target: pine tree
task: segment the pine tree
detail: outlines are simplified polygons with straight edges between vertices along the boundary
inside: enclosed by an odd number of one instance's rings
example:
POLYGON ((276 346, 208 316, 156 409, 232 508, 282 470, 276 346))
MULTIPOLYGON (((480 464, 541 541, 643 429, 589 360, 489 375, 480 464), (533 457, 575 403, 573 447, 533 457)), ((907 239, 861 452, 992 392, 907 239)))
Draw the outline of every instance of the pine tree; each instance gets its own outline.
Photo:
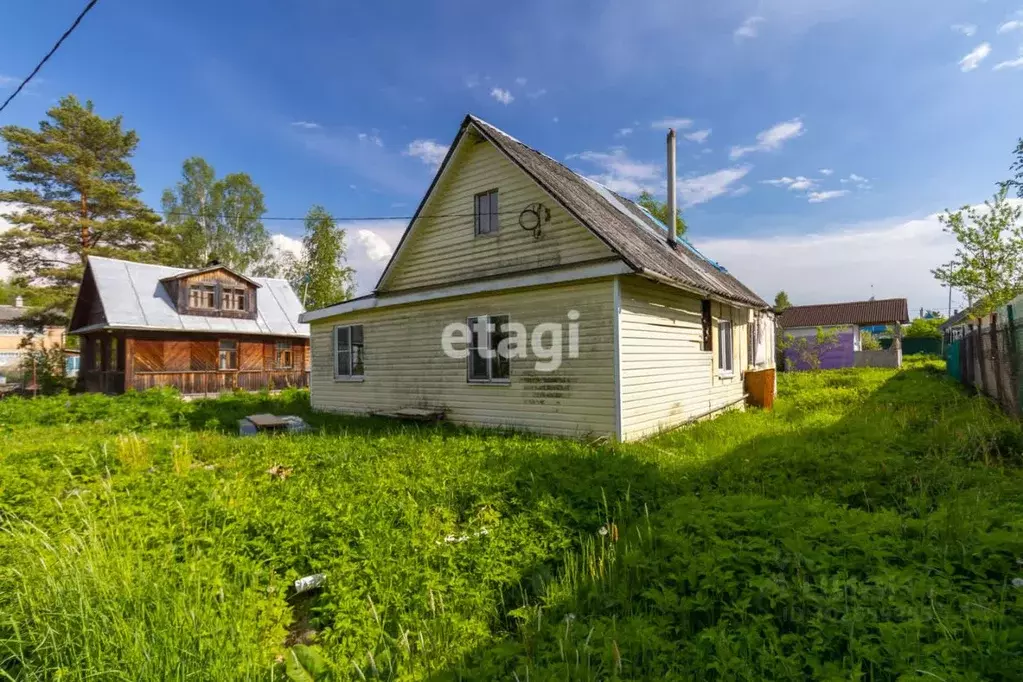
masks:
POLYGON ((338 226, 330 214, 321 206, 316 205, 310 209, 305 219, 305 232, 301 257, 292 259, 288 267, 288 278, 296 287, 300 297, 304 297, 306 309, 311 310, 328 306, 349 299, 354 291, 354 269, 346 265, 346 231, 338 226))
POLYGON ((0 134, 8 148, 0 158, 0 166, 18 189, 0 191, 0 202, 10 202, 14 207, 1 215, 14 227, 0 235, 0 263, 5 263, 17 276, 29 280, 38 291, 37 306, 25 318, 37 324, 66 324, 88 254, 137 260, 160 251, 166 235, 158 216, 138 198, 140 192, 130 160, 139 142, 137 133, 123 129, 120 115, 107 120, 95 113, 91 100, 83 104, 69 94, 47 112, 48 119, 40 122, 38 131, 12 125, 0 128, 0 134))

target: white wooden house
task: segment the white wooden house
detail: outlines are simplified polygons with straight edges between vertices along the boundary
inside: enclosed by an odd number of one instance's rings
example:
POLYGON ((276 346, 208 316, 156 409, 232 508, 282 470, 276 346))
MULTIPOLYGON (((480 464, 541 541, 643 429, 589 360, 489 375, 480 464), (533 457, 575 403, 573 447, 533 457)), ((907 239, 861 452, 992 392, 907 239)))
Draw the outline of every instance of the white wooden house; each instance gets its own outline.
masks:
MULTIPOLYGON (((623 440, 639 438, 744 403, 744 373, 773 367, 774 323, 768 305, 756 294, 635 203, 584 177, 476 117, 466 116, 436 176, 372 294, 301 315, 311 326, 311 397, 316 409, 350 413, 395 413, 408 408, 435 410, 457 423, 524 429, 569 436, 604 435, 623 440), (445 333, 461 323, 471 328, 457 356, 445 349, 445 333), (509 336, 528 345, 527 353, 497 351, 509 336), (561 358, 557 366, 542 359, 556 354, 561 358)), ((673 166, 674 133, 668 152, 673 166)))

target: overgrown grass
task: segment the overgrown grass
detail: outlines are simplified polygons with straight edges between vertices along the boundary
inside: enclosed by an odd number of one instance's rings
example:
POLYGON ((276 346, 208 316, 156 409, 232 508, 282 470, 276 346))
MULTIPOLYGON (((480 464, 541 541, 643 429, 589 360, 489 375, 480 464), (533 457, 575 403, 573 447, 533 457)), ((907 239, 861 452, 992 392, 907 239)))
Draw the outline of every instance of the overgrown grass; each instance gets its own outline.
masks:
POLYGON ((278 679, 317 667, 316 679, 872 679, 1018 679, 1023 652, 1023 432, 1019 424, 942 376, 939 363, 925 359, 902 371, 856 370, 781 375, 776 412, 733 413, 643 443, 593 447, 569 441, 312 414, 305 394, 239 395, 189 404, 159 392, 113 398, 89 396, 0 401, 0 672, 13 679, 278 679), (235 437, 237 418, 258 411, 300 414, 320 429, 315 435, 235 437), (296 577, 321 572, 329 577, 322 591, 292 598, 287 587, 296 577), (278 464, 291 475, 268 474, 278 464))

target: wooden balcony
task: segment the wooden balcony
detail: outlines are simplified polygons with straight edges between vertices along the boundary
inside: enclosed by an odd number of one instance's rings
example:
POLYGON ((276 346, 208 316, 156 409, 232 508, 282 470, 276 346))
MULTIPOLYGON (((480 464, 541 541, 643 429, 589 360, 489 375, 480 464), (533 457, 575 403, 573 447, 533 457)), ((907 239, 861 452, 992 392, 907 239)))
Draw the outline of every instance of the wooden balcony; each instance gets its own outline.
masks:
POLYGON ((291 387, 298 388, 307 388, 309 384, 309 372, 300 370, 244 370, 238 371, 182 372, 134 372, 129 388, 140 391, 158 387, 174 387, 184 395, 213 395, 237 389, 249 391, 258 391, 263 389, 278 390, 291 387))

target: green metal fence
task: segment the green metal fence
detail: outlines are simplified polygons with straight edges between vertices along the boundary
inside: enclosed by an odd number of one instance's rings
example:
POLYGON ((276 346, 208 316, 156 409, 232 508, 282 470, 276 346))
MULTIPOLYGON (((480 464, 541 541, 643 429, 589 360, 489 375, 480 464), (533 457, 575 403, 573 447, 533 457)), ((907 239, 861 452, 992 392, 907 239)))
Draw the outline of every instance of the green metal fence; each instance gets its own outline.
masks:
MULTIPOLYGON (((942 351, 942 340, 939 338, 904 338, 902 340, 902 350, 903 356, 910 355, 924 354, 941 355, 942 351)), ((879 339, 882 349, 888 350, 894 341, 890 338, 879 339)))

